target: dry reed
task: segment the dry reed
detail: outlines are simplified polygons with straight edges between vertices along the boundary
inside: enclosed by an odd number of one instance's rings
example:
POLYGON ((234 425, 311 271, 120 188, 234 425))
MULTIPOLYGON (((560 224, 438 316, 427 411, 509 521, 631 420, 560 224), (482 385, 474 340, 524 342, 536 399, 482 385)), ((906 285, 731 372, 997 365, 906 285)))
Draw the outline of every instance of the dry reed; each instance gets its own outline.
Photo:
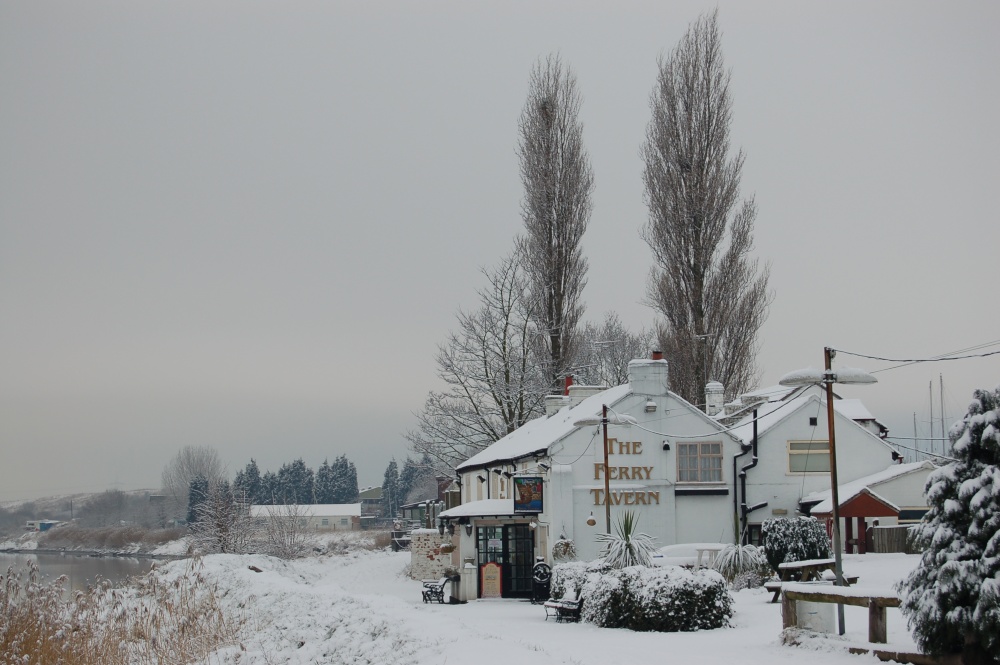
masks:
POLYGON ((170 665, 202 660, 221 647, 238 643, 248 617, 225 611, 217 598, 217 587, 204 579, 200 558, 190 560, 185 570, 170 581, 165 581, 156 572, 134 579, 124 588, 114 588, 106 581, 101 581, 67 601, 63 599, 64 576, 48 584, 39 582, 37 565, 29 563, 26 571, 8 570, 6 576, 0 576, 0 665, 60 665, 170 665))

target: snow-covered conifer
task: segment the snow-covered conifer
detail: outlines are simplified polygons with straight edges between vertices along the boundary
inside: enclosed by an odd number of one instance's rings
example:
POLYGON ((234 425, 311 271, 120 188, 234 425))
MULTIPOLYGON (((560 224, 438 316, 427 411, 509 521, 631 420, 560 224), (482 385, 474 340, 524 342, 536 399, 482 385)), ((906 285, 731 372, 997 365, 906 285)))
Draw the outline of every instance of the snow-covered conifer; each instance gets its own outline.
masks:
POLYGON ((1000 387, 993 391, 978 390, 963 419, 952 427, 949 434, 955 461, 930 474, 925 488, 929 511, 913 532, 913 537, 925 548, 919 565, 898 586, 902 601, 901 608, 921 649, 935 655, 964 653, 967 661, 997 663, 1000 652, 1000 387))

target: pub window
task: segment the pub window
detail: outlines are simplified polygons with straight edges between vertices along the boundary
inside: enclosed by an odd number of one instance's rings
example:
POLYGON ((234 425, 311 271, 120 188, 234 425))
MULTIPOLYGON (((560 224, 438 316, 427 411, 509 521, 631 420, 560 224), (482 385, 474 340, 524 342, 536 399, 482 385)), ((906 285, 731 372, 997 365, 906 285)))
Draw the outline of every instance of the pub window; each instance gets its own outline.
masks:
POLYGON ((322 526, 329 526, 329 519, 327 518, 322 518, 322 526))
POLYGON ((828 441, 789 441, 788 446, 788 468, 790 473, 830 473, 830 450, 828 441))
POLYGON ((681 483, 717 483, 722 482, 722 444, 718 442, 708 442, 704 443, 679 443, 677 455, 678 469, 677 481, 681 483))

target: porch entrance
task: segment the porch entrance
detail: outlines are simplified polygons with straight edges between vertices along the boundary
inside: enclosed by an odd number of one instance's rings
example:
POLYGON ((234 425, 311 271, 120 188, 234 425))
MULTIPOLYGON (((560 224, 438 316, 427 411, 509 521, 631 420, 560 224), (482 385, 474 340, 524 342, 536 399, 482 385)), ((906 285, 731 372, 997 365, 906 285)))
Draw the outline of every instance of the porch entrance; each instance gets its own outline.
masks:
MULTIPOLYGON (((513 524, 509 525, 477 527, 478 562, 479 570, 485 563, 494 562, 501 566, 501 595, 505 598, 532 598, 532 574, 534 543, 534 532, 525 524, 513 524)), ((480 577, 477 573, 477 595, 481 594, 480 577)))

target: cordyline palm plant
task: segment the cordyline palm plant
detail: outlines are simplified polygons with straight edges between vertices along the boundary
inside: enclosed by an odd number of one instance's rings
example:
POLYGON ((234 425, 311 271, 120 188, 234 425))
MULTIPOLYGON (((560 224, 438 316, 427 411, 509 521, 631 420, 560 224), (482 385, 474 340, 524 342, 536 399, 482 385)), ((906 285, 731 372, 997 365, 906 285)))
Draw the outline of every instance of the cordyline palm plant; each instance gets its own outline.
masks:
POLYGON ((652 554, 655 548, 653 536, 637 531, 638 516, 633 511, 625 511, 615 525, 616 534, 597 534, 597 540, 604 545, 603 555, 605 562, 615 569, 620 569, 632 566, 652 566, 652 554))

